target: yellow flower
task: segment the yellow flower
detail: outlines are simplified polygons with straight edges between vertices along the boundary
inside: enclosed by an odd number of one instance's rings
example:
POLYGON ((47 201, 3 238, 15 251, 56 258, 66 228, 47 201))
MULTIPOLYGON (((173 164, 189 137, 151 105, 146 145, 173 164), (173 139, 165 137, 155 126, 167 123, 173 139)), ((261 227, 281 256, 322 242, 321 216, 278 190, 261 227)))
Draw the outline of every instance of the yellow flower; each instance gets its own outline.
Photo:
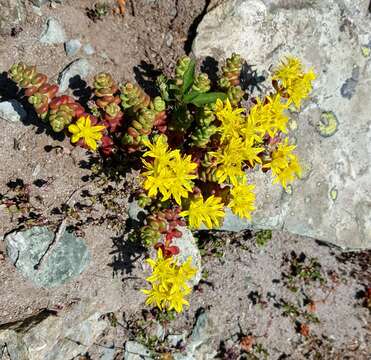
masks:
POLYGON ((298 110, 301 106, 301 101, 309 96, 309 94, 312 90, 312 81, 316 79, 316 76, 312 68, 306 74, 303 69, 303 66, 299 59, 292 57, 287 57, 285 62, 283 61, 277 68, 274 72, 272 79, 278 82, 281 87, 282 87, 281 94, 283 97, 288 99, 288 104, 289 106, 292 102, 298 110))
POLYGON ((276 177, 273 182, 274 183, 280 182, 285 189, 288 183, 294 180, 295 176, 300 177, 302 171, 296 155, 291 152, 297 147, 294 145, 288 145, 288 138, 285 138, 284 143, 279 143, 276 150, 272 154, 272 160, 268 163, 263 165, 263 168, 267 168, 272 170, 272 174, 276 177))
POLYGON ((160 248, 157 253, 157 259, 148 259, 147 262, 152 268, 152 275, 146 279, 151 284, 152 288, 150 289, 141 289, 142 292, 147 295, 146 304, 149 305, 154 305, 161 309, 174 310, 180 313, 183 309, 183 305, 189 306, 189 302, 184 297, 191 292, 191 288, 188 286, 187 281, 193 278, 197 271, 192 265, 192 259, 190 256, 185 263, 179 265, 173 257, 165 259, 163 255, 160 248))
POLYGON ((230 192, 232 199, 228 205, 231 208, 232 212, 242 218, 251 219, 251 212, 255 209, 254 205, 255 199, 255 195, 252 190, 256 187, 253 185, 248 185, 243 183, 233 187, 230 192))
POLYGON ((157 253, 157 258, 158 259, 154 260, 150 258, 145 261, 149 264, 152 269, 152 275, 146 279, 147 281, 151 283, 155 283, 160 282, 163 286, 168 287, 166 286, 166 282, 168 279, 169 275, 172 271, 173 260, 170 256, 170 258, 164 258, 161 249, 159 249, 157 253))
POLYGON ((265 129, 268 133, 270 137, 274 137, 278 131, 285 133, 287 133, 287 126, 288 118, 284 112, 287 108, 287 104, 282 103, 281 98, 279 94, 275 94, 274 96, 267 96, 266 98, 267 102, 265 106, 264 106, 266 110, 269 114, 264 125, 265 129))
POLYGON ((180 213, 180 216, 188 217, 189 226, 194 229, 199 229, 202 223, 204 224, 210 229, 214 227, 219 227, 221 221, 224 217, 224 213, 222 199, 213 195, 212 194, 205 202, 202 196, 196 198, 191 200, 190 204, 189 209, 180 213))
POLYGON ((169 189, 169 184, 172 180, 173 174, 171 170, 167 166, 163 166, 161 162, 156 159, 153 164, 142 159, 142 161, 148 171, 141 174, 146 178, 143 184, 144 189, 148 191, 148 196, 152 197, 156 197, 159 192, 165 197, 169 198, 168 187, 169 189))
POLYGON ((256 162, 257 163, 261 164, 262 162, 258 155, 259 154, 265 150, 264 147, 254 146, 254 141, 252 138, 251 140, 247 140, 244 142, 243 153, 243 157, 244 161, 248 161, 249 162, 251 166, 254 166, 256 162))
POLYGON ((221 123, 218 130, 221 134, 221 139, 222 143, 225 139, 227 139, 239 136, 240 131, 243 121, 244 123, 244 118, 241 114, 246 110, 242 108, 231 109, 233 108, 228 98, 225 102, 225 106, 222 100, 218 99, 216 102, 216 107, 215 114, 217 118, 221 123))
POLYGON ((273 80, 281 81, 284 88, 288 88, 297 78, 301 76, 302 72, 302 65, 299 59, 292 56, 287 56, 286 61, 281 61, 281 63, 275 70, 272 77, 273 80))
POLYGON ((93 150, 97 150, 97 140, 101 139, 103 135, 102 132, 105 128, 105 126, 99 125, 95 126, 91 126, 91 121, 89 115, 85 117, 81 117, 77 120, 75 124, 69 125, 68 130, 73 134, 71 138, 71 143, 75 143, 82 139, 89 148, 93 150))
POLYGON ((295 176, 299 178, 301 177, 302 171, 301 167, 295 155, 292 156, 294 156, 289 162, 287 166, 276 173, 276 177, 273 182, 274 183, 280 182, 285 189, 286 189, 287 185, 293 181, 294 181, 295 177, 295 176))
POLYGON ((238 184, 240 178, 244 176, 244 172, 242 169, 242 164, 244 160, 244 146, 240 138, 232 138, 224 147, 220 149, 216 152, 210 152, 211 156, 215 157, 216 163, 218 166, 215 173, 218 183, 229 182, 233 184, 238 184))
POLYGON ((163 201, 172 196, 179 205, 181 205, 181 198, 188 198, 188 192, 192 192, 193 188, 193 184, 192 180, 198 177, 195 173, 197 167, 196 163, 192 162, 190 155, 182 157, 178 151, 174 157, 169 163, 168 167, 172 170, 173 174, 172 182, 169 183, 168 196, 164 196, 163 201))
POLYGON ((266 131, 263 125, 265 123, 257 116, 256 112, 258 108, 259 107, 255 105, 251 110, 249 115, 246 118, 246 120, 243 125, 241 129, 241 135, 248 141, 254 141, 258 143, 264 142, 263 141, 263 135, 264 137, 266 131))
POLYGON ((150 150, 144 153, 142 157, 151 157, 155 159, 160 159, 165 160, 163 159, 171 156, 171 152, 169 151, 168 146, 167 139, 165 135, 161 134, 157 139, 155 143, 153 144, 147 139, 143 141, 144 145, 150 149, 150 150))
MULTIPOLYGON (((255 124, 257 130, 262 138, 267 132, 270 137, 274 137, 279 130, 284 133, 288 133, 287 132, 286 124, 287 126, 288 118, 284 112, 287 108, 287 104, 282 103, 281 98, 279 94, 276 94, 272 96, 267 96, 263 102, 259 98, 256 103, 251 109, 248 118, 248 122, 255 124)), ((248 133, 246 137, 248 140, 248 133)))
POLYGON ((143 185, 144 189, 147 190, 150 197, 156 197, 159 192, 162 196, 162 201, 165 201, 171 197, 181 206, 181 198, 187 198, 189 192, 192 192, 193 186, 192 180, 198 177, 195 173, 197 167, 196 163, 192 162, 190 155, 181 157, 179 150, 169 151, 165 136, 160 136, 153 145, 149 141, 145 144, 151 149, 142 156, 152 157, 154 161, 150 162, 142 159, 146 171, 141 174, 145 179, 143 185))

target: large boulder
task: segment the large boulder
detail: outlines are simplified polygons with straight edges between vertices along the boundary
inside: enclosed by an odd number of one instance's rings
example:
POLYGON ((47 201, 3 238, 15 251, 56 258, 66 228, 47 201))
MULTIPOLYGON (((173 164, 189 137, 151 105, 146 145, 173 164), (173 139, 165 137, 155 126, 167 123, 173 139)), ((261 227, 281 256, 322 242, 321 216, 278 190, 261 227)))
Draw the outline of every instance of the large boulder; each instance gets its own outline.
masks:
POLYGON ((370 170, 371 152, 371 103, 369 99, 371 91, 371 16, 368 9, 369 1, 335 0, 230 0, 221 4, 207 14, 199 26, 192 50, 196 57, 213 56, 218 60, 238 51, 260 75, 286 55, 292 54, 302 59, 306 66, 313 66, 317 75, 311 100, 307 102, 299 114, 291 114, 293 131, 291 136, 297 140, 297 151, 305 170, 304 177, 285 192, 277 185, 272 185, 269 177, 259 172, 251 174, 251 179, 257 186, 257 207, 252 223, 242 222, 229 214, 225 222, 225 229, 231 230, 251 227, 279 229, 333 243, 343 248, 360 249, 371 247, 371 174, 370 170))

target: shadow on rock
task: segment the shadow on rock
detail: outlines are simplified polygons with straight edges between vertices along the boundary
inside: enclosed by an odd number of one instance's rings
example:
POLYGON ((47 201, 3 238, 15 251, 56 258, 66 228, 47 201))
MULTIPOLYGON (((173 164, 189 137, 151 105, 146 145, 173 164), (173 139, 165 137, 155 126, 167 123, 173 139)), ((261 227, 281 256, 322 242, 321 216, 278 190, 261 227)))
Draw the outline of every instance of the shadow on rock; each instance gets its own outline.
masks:
POLYGON ((266 79, 264 75, 258 74, 257 70, 254 69, 252 65, 245 63, 244 63, 242 67, 242 69, 240 79, 241 88, 246 91, 253 93, 255 89, 256 90, 260 92, 264 91, 263 90, 260 86, 260 84, 264 82, 266 79))
MULTIPOLYGON (((122 275, 132 273, 136 263, 146 251, 146 249, 143 245, 136 241, 126 240, 122 236, 118 237, 113 237, 113 250, 109 253, 114 256, 112 263, 108 264, 113 270, 113 276, 117 276, 119 272, 122 275)), ((129 225, 126 226, 129 227, 129 225)))
POLYGON ((82 78, 78 75, 76 75, 69 80, 69 88, 73 90, 73 95, 78 99, 76 99, 85 109, 89 107, 87 104, 92 95, 92 90, 82 78))

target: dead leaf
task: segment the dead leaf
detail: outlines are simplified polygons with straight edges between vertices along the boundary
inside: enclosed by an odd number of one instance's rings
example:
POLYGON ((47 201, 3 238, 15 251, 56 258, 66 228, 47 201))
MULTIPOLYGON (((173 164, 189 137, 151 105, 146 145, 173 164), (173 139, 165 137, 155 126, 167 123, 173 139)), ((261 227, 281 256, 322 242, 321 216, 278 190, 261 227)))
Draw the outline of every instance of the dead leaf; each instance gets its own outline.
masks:
POLYGON ((300 324, 300 329, 299 331, 301 335, 306 337, 309 336, 310 330, 309 326, 306 324, 300 324))
POLYGON ((241 349, 246 352, 250 352, 251 351, 253 346, 255 342, 255 340, 253 336, 249 335, 247 336, 245 336, 241 339, 240 344, 241 349))

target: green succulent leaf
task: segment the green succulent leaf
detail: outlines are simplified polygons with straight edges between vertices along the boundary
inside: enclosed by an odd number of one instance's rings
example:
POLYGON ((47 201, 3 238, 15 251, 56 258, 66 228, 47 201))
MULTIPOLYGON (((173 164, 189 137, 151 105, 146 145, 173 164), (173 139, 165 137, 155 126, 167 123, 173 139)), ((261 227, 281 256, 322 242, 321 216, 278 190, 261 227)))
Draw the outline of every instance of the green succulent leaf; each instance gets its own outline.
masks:
MULTIPOLYGON (((212 92, 208 93, 204 93, 196 94, 196 96, 189 96, 188 102, 184 97, 184 102, 187 103, 191 103, 198 107, 204 106, 204 105, 212 103, 215 103, 217 99, 220 99, 224 101, 227 97, 228 96, 224 93, 220 92, 212 92)), ((193 93, 189 94, 190 95, 193 93)))
POLYGON ((194 60, 191 60, 187 69, 184 74, 182 88, 182 93, 185 94, 186 94, 191 87, 194 81, 195 71, 195 65, 196 65, 194 60))
POLYGON ((192 102, 200 93, 195 91, 191 91, 190 93, 183 96, 183 99, 182 99, 185 104, 188 104, 192 102))

